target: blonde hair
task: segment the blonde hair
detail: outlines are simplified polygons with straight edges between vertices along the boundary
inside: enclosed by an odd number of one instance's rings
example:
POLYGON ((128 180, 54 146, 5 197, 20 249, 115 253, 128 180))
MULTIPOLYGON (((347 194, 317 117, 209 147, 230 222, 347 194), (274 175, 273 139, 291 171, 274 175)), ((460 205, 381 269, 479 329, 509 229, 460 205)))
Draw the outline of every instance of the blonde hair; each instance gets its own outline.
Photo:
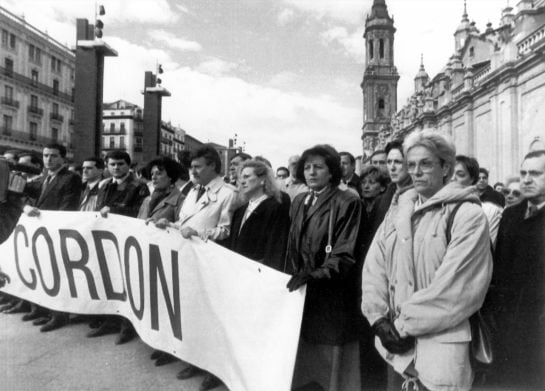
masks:
POLYGON ((281 204, 282 200, 281 192, 277 185, 277 182, 274 176, 273 170, 262 161, 254 160, 253 159, 244 161, 241 167, 240 172, 246 168, 253 168, 255 175, 264 180, 263 190, 265 194, 269 196, 273 197, 281 204))
POLYGON ((445 163, 449 165, 449 169, 447 174, 443 180, 444 183, 448 182, 453 175, 456 162, 456 150, 454 144, 444 136, 434 129, 424 129, 424 130, 411 133, 406 138, 403 144, 404 146, 404 153, 405 159, 412 148, 420 146, 426 148, 440 160, 442 167, 445 163))

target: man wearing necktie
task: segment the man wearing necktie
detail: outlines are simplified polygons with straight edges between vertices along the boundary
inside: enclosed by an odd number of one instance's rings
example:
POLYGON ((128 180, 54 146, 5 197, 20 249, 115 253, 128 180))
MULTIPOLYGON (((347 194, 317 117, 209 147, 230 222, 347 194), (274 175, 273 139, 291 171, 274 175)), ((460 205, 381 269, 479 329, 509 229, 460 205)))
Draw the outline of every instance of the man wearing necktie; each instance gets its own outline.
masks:
MULTIPOLYGON (((196 185, 188 194, 179 212, 179 220, 172 225, 180 230, 182 236, 186 239, 197 237, 205 241, 209 239, 215 241, 223 240, 229 236, 232 216, 236 205, 237 192, 233 186, 224 182, 221 176, 221 161, 219 155, 212 145, 206 145, 197 150, 191 161, 191 172, 196 185)), ((178 374, 178 378, 182 380, 188 379, 197 375, 204 374, 204 379, 200 387, 202 391, 214 388, 220 385, 221 381, 212 374, 204 371, 190 364, 178 374)))
POLYGON ((524 202, 505 208, 500 223, 496 248, 492 283, 485 307, 497 320, 497 353, 493 365, 496 373, 489 377, 498 380, 500 386, 510 389, 545 389, 545 293, 545 150, 536 150, 527 154, 522 163, 520 171, 520 188, 524 202))
POLYGON ((85 158, 82 164, 82 179, 84 187, 80 202, 79 211, 95 211, 98 195, 100 180, 101 182, 104 168, 104 163, 102 159, 94 157, 85 158))
MULTIPOLYGON (((66 149, 63 145, 57 144, 49 144, 43 150, 43 162, 48 174, 39 180, 33 182, 29 182, 25 188, 25 192, 33 198, 37 199, 35 206, 25 206, 24 211, 28 216, 39 216, 41 210, 76 211, 78 208, 81 191, 81 180, 78 175, 68 170, 65 165, 66 149)), ((38 325, 42 325, 40 331, 44 332, 53 330, 62 327, 68 323, 68 314, 55 311, 50 311, 33 304, 31 312, 22 317, 24 321, 30 320, 34 320, 33 324, 38 325)))
MULTIPOLYGON (((136 178, 130 171, 130 166, 131 160, 129 154, 123 151, 116 150, 108 153, 106 159, 108 170, 112 176, 105 181, 104 185, 99 188, 96 205, 96 210, 105 218, 111 213, 132 217, 137 217, 141 205, 143 201, 149 194, 149 190, 147 185, 136 178)), ((107 316, 105 321, 97 328, 88 333, 86 337, 96 337, 108 334, 119 332, 114 344, 123 344, 135 338, 137 334, 130 322, 124 318, 112 316, 107 316)))

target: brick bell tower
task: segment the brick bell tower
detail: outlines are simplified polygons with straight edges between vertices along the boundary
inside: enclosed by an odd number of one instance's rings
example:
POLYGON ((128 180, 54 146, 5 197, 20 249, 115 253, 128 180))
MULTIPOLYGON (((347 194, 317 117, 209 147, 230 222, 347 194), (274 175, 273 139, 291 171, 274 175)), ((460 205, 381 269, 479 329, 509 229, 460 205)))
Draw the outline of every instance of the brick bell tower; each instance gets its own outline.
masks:
POLYGON ((396 31, 393 18, 388 14, 387 6, 385 0, 374 0, 370 13, 366 18, 364 36, 366 47, 365 69, 361 86, 363 94, 363 125, 362 130, 363 156, 369 156, 373 150, 380 148, 391 132, 391 118, 397 111, 397 86, 399 75, 394 64, 394 35, 396 31))

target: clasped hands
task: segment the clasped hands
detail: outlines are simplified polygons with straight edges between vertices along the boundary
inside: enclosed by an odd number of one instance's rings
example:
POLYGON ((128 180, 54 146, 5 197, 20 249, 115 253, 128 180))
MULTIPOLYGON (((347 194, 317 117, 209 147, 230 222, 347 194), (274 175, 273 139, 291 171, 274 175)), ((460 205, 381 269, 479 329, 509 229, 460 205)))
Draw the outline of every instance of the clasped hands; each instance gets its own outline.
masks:
POLYGON ((373 332, 378 336, 382 344, 390 353, 397 354, 402 354, 407 352, 413 348, 415 344, 415 339, 413 336, 401 337, 396 329, 394 324, 388 318, 381 318, 374 323, 372 327, 373 332))

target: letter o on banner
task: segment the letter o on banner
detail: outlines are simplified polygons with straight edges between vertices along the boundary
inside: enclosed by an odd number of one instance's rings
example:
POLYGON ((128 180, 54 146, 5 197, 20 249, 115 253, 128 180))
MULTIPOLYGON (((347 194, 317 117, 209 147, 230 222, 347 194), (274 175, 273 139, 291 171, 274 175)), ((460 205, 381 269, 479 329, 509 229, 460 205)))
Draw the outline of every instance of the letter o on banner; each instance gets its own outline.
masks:
POLYGON ((142 251, 135 237, 129 236, 125 242, 124 251, 124 255, 125 277, 127 285, 127 291, 132 310, 139 320, 142 320, 144 311, 144 287, 143 264, 142 251), (137 268, 139 287, 139 308, 136 307, 133 297, 133 292, 130 275, 131 275, 130 270, 131 249, 135 250, 137 261, 137 268))
POLYGON ((33 255, 38 272, 44 291, 50 296, 55 296, 58 294, 60 287, 60 278, 59 271, 55 254, 53 244, 53 242, 49 233, 45 227, 41 227, 36 230, 33 236, 32 241, 32 249, 33 255), (36 244, 40 237, 43 237, 48 248, 50 262, 53 279, 53 285, 50 289, 46 286, 43 275, 41 265, 39 260, 37 247, 36 244))

